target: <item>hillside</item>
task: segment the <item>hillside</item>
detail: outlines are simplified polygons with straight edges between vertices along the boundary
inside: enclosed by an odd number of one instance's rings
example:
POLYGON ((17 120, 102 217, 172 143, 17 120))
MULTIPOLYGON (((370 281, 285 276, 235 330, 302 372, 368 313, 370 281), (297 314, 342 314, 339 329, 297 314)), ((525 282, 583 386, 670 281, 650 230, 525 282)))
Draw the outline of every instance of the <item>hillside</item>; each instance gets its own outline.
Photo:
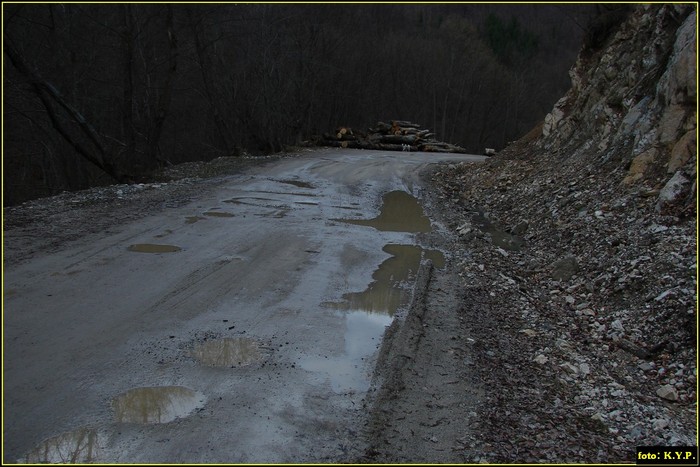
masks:
POLYGON ((486 439, 473 439, 467 461, 512 462, 630 462, 638 445, 691 445, 696 443, 697 264, 696 259, 696 13, 692 5, 656 5, 634 6, 623 20, 590 36, 570 74, 572 86, 538 127, 484 164, 446 165, 432 174, 440 189, 438 202, 446 206, 447 222, 460 236, 457 255, 465 293, 464 315, 475 343, 475 378, 487 388, 487 400, 472 429, 486 439))

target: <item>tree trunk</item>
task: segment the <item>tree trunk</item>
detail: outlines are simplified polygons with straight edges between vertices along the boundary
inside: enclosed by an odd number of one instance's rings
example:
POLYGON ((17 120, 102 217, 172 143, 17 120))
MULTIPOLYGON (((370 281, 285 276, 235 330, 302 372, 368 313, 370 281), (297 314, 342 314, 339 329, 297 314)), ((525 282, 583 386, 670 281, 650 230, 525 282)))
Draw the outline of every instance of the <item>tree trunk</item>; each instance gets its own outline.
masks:
POLYGON ((133 75, 133 17, 130 3, 123 6, 123 52, 124 72, 123 95, 122 122, 122 130, 126 149, 127 157, 134 153, 135 146, 134 108, 133 75))
POLYGON ((165 162, 159 156, 159 143, 164 122, 168 114, 171 98, 173 83, 175 78, 177 67, 177 40, 174 33, 173 22, 173 14, 172 5, 168 4, 166 8, 166 18, 168 41, 169 45, 168 60, 169 67, 165 85, 162 94, 160 94, 156 106, 155 118, 149 133, 148 144, 148 152, 149 162, 154 161, 165 162))
POLYGON ((200 37, 198 28, 195 22, 191 7, 188 6, 187 13, 194 38, 196 51, 205 91, 214 122, 218 130, 221 143, 226 154, 231 154, 231 149, 227 135, 230 134, 225 121, 221 115, 217 103, 217 97, 215 93, 215 86, 211 79, 209 74, 212 70, 211 62, 202 42, 200 37))

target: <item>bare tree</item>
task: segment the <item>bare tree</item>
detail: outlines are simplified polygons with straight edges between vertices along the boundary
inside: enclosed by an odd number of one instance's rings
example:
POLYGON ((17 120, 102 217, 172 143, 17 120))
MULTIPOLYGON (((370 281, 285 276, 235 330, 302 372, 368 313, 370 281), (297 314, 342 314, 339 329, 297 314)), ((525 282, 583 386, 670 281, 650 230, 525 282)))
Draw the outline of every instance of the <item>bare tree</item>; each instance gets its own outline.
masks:
POLYGON ((4 50, 10 60, 17 70, 26 78, 34 92, 41 101, 54 128, 79 154, 116 180, 122 182, 125 178, 113 164, 108 155, 101 136, 84 116, 67 101, 55 86, 40 76, 34 67, 29 65, 21 53, 16 49, 8 38, 4 36, 4 50), (60 109, 67 113, 71 121, 77 127, 77 131, 71 131, 59 114, 60 109))

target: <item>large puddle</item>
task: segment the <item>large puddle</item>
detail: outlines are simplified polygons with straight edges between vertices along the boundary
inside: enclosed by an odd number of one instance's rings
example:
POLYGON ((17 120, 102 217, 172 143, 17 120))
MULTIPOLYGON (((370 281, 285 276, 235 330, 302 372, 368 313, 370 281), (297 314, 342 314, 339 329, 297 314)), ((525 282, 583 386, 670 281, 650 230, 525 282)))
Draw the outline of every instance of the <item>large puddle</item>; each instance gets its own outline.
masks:
POLYGON ((377 270, 372 275, 373 280, 364 292, 347 293, 343 295, 344 302, 333 302, 324 304, 337 309, 356 310, 393 315, 401 305, 406 303, 411 292, 411 288, 407 286, 407 282, 415 276, 423 257, 431 260, 436 268, 442 268, 445 264, 444 255, 438 250, 425 250, 419 246, 411 245, 388 244, 382 249, 393 256, 381 263, 377 270))
POLYGON ((408 193, 401 191, 393 191, 383 195, 383 204, 380 210, 380 214, 376 218, 367 220, 359 219, 334 219, 334 220, 357 225, 369 226, 381 231, 416 232, 430 232, 432 229, 429 218, 425 216, 423 209, 417 199, 408 193))
POLYGON ((96 430, 84 427, 79 429, 56 436, 45 440, 28 453, 22 458, 17 463, 38 464, 50 463, 54 464, 63 463, 90 463, 97 462, 99 455, 100 448, 98 442, 98 434, 96 430))
POLYGON ((186 224, 191 224, 195 223, 200 220, 202 220, 206 219, 198 216, 188 216, 190 217, 186 217, 185 220, 186 224))
POLYGON ((386 327, 391 324, 392 317, 388 315, 372 314, 361 311, 345 312, 346 323, 344 353, 339 356, 335 356, 328 358, 321 356, 307 357, 300 362, 300 366, 305 370, 322 374, 324 379, 328 379, 334 392, 339 393, 345 393, 353 391, 364 392, 369 389, 374 363, 370 360, 377 350, 386 327))
MULTIPOLYGON (((437 250, 428 250, 416 245, 386 244, 382 250, 392 256, 382 262, 372 276, 373 280, 364 291, 344 294, 341 302, 327 302, 322 305, 339 310, 345 310, 344 352, 338 356, 316 356, 304 358, 299 364, 306 370, 317 373, 329 380, 333 390, 338 393, 353 391, 367 391, 370 385, 373 368, 372 360, 382 339, 386 327, 390 325, 397 310, 408 303, 412 289, 412 283, 423 259, 431 259, 436 268, 442 268, 446 265, 443 253, 437 250)), ((380 213, 375 219, 333 219, 341 222, 372 227, 381 231, 404 232, 430 232, 432 228, 430 221, 417 199, 408 193, 401 191, 393 191, 384 195, 380 213)))
POLYGON ((263 355, 257 341, 247 338, 224 338, 222 339, 210 340, 197 345, 191 352, 192 356, 204 365, 216 367, 237 367, 244 366, 263 360, 263 355))
POLYGON ((122 423, 156 424, 161 423, 167 423, 176 419, 185 417, 196 409, 201 408, 204 404, 205 398, 202 394, 185 387, 177 386, 165 386, 163 387, 141 387, 130 390, 114 398, 112 404, 116 421, 122 423))

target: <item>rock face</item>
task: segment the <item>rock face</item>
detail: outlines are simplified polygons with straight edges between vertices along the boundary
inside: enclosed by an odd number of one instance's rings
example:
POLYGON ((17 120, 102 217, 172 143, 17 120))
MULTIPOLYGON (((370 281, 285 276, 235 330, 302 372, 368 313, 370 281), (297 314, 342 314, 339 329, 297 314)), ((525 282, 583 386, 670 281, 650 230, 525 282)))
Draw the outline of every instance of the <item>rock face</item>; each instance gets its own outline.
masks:
POLYGON ((638 183, 651 185, 662 184, 676 172, 682 170, 686 178, 695 179, 696 149, 696 13, 691 5, 638 5, 627 20, 600 50, 583 50, 571 72, 572 87, 547 116, 538 147, 556 153, 559 159, 576 158, 590 164, 629 164, 629 172, 623 183, 630 185, 638 183))
POLYGON ((474 364, 475 377, 500 390, 471 428, 485 435, 481 442, 485 452, 465 459, 471 462, 628 462, 637 445, 694 445, 696 433, 697 258, 696 201, 696 14, 691 4, 634 4, 613 29, 587 42, 570 74, 573 85, 538 127, 483 164, 462 164, 438 169, 432 176, 441 189, 439 202, 456 214, 447 224, 456 229, 481 211, 496 225, 526 224, 523 246, 504 255, 497 245, 478 235, 459 235, 464 252, 456 255, 465 289, 473 296, 486 289, 489 308, 470 321, 484 347, 499 359, 499 366, 487 366, 492 356, 475 352, 474 361, 484 360, 484 371, 474 364))
POLYGON ((656 207, 657 212, 664 213, 673 210, 674 206, 682 202, 683 200, 683 195, 687 192, 687 188, 690 186, 690 182, 679 169, 665 185, 664 188, 660 191, 656 207))

